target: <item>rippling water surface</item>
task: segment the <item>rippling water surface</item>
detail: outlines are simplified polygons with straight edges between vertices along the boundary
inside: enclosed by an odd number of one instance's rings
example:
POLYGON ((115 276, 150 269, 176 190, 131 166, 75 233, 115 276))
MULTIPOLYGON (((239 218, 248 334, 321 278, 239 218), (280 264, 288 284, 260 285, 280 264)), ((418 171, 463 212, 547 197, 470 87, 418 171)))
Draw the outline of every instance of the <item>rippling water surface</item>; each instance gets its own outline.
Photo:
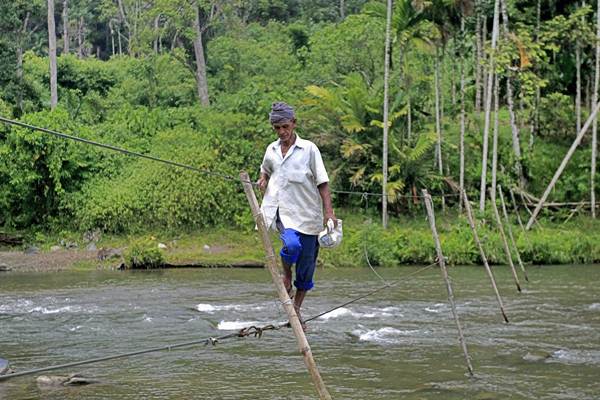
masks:
MULTIPOLYGON (((335 399, 599 399, 600 391, 600 266, 551 266, 530 268, 525 293, 517 294, 507 267, 494 269, 511 323, 504 324, 484 269, 472 267, 450 269, 459 311, 476 375, 474 379, 468 377, 439 271, 432 268, 416 274, 417 268, 403 267, 378 271, 387 279, 402 282, 396 287, 340 309, 309 324, 308 339, 329 390, 335 399)), ((107 272, 11 273, 0 275, 0 357, 10 360, 12 367, 19 371, 226 334, 230 329, 285 320, 266 270, 174 270, 143 272, 107 272)), ((53 389, 38 387, 34 377, 23 377, 0 383, 1 399, 311 399, 316 397, 290 329, 265 333, 262 338, 231 339, 210 347, 200 346, 149 354, 46 373, 57 375, 78 372, 102 382, 94 385, 53 389)), ((314 315, 381 286, 381 282, 367 269, 318 270, 317 285, 305 301, 304 316, 314 315)))

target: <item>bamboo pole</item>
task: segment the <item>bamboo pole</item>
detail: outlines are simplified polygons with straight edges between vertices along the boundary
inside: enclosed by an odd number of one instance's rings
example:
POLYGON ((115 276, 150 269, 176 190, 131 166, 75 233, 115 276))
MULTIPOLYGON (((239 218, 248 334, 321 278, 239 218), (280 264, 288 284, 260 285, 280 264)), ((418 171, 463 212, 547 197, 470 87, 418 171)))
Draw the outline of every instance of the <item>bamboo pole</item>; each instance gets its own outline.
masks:
POLYGON ((495 54, 497 46, 499 27, 499 0, 495 0, 494 5, 493 28, 492 34, 491 49, 488 62, 488 70, 486 92, 484 99, 485 101, 485 110, 482 155, 482 162, 480 192, 480 211, 484 211, 485 207, 486 191, 486 184, 488 149, 488 141, 490 126, 490 118, 492 102, 494 76, 495 54))
POLYGON ((392 0, 387 0, 386 30, 385 41, 384 70, 384 94, 383 117, 384 121, 383 130, 383 151, 382 158, 383 162, 382 171, 383 178, 382 185, 382 224, 384 229, 387 229, 388 223, 388 200, 387 193, 388 171, 388 145, 389 123, 389 85, 390 63, 390 53, 392 13, 392 0))
POLYGON ((509 193, 511 198, 513 209, 517 217, 518 222, 521 229, 522 229, 523 233, 525 233, 525 229, 519 212, 513 190, 509 186, 509 193))
POLYGON ((505 202, 501 186, 499 184, 497 190, 500 197, 503 214, 506 223, 508 235, 515 252, 518 263, 524 275, 525 281, 529 282, 528 276, 525 268, 519 253, 514 237, 505 202))
POLYGON ((584 135, 596 117, 600 109, 600 102, 594 106, 595 108, 578 134, 554 175, 540 200, 537 205, 526 226, 526 229, 529 230, 533 224, 536 218, 548 197, 550 192, 554 187, 566 166, 582 139, 584 135))
POLYGON ((481 258, 487 273, 489 277, 498 302, 502 315, 506 323, 510 322, 509 321, 505 312, 502 299, 498 290, 496 283, 495 278, 492 271, 490 267, 478 234, 477 231, 471 205, 465 190, 462 191, 463 202, 465 206, 465 209, 471 230, 472 230, 474 240, 479 250, 481 258))
POLYGON ((242 170, 240 177, 245 193, 250 205, 266 254, 266 265, 270 272, 273 281, 284 309, 288 315, 290 324, 298 343, 298 347, 303 356, 305 364, 310 374, 320 399, 330 400, 332 399, 322 379, 302 327, 301 322, 296 312, 293 304, 284 286, 278 270, 276 257, 263 215, 261 211, 248 174, 242 170))
POLYGON ((473 369, 466 345, 461 324, 459 318, 455 305, 453 291, 445 263, 445 259, 443 255, 440 241, 436 227, 432 201, 431 197, 425 189, 422 190, 424 202, 426 208, 431 229, 436 248, 438 262, 445 282, 449 301, 457 328, 459 336, 459 340, 466 362, 469 374, 473 377, 473 369))
POLYGON ((518 291, 521 292, 520 284, 512 258, 512 257, 506 236, 496 203, 495 197, 491 195, 493 191, 489 190, 490 198, 492 205, 498 230, 500 234, 502 240, 503 246, 513 277, 515 283, 518 291))

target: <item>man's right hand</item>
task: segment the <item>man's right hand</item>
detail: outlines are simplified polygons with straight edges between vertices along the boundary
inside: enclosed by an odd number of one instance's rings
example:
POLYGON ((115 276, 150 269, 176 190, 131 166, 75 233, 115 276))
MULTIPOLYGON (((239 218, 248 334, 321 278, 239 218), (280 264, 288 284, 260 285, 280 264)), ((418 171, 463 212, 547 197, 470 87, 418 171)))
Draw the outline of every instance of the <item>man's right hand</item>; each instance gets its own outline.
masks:
POLYGON ((257 185, 261 191, 262 192, 264 193, 268 184, 268 180, 269 180, 268 176, 264 175, 261 174, 261 176, 257 182, 257 185))

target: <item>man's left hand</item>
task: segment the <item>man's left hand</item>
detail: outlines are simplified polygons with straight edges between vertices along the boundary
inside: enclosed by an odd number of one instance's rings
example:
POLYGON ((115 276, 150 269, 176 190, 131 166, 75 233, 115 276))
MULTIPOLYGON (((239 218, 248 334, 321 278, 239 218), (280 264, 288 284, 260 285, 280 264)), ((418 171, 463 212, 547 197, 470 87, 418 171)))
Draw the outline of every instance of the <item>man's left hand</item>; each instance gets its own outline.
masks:
POLYGON ((327 226, 327 223, 330 218, 334 223, 334 227, 337 227, 338 223, 338 221, 333 212, 332 210, 331 212, 327 213, 325 213, 324 219, 324 223, 323 221, 324 226, 327 226))

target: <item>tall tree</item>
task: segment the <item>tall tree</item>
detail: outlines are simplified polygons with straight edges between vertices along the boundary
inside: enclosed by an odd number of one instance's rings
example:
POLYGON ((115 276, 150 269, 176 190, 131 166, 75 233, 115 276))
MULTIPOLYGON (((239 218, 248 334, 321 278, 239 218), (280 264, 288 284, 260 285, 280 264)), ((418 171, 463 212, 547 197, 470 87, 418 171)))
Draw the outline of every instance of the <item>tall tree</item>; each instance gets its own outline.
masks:
POLYGON ((68 54, 70 49, 69 48, 70 41, 69 34, 69 21, 68 4, 68 0, 63 0, 62 13, 63 35, 63 54, 68 54))
MULTIPOLYGON (((516 119, 514 104, 512 71, 512 65, 506 65, 506 96, 509 114, 510 123, 512 135, 512 142, 515 159, 515 171, 519 179, 520 186, 524 187, 526 184, 521 161, 522 158, 520 142, 520 134, 518 125, 516 119)), ((503 25, 503 36, 506 43, 508 43, 510 34, 507 4, 507 0, 500 0, 500 4, 501 8, 503 25)), ((491 190, 495 190, 495 185, 494 183, 491 190)))
POLYGON ((482 161, 481 173, 480 196, 480 211, 484 211, 485 207, 486 195, 487 163, 488 155, 488 149, 491 107, 492 95, 494 74, 495 58, 494 59, 497 44, 499 27, 499 0, 495 0, 494 7, 493 26, 491 48, 490 55, 488 59, 487 71, 487 83, 485 87, 486 91, 485 100, 485 116, 483 136, 482 161))
MULTIPOLYGON (((595 109, 598 102, 598 94, 600 82, 600 0, 597 1, 596 20, 596 27, 595 64, 594 87, 592 98, 592 109, 595 109)), ((590 193, 592 217, 596 218, 595 182, 597 149, 597 118, 594 117, 592 129, 592 144, 591 165, 590 188, 590 193)))
POLYGON ((56 39, 54 5, 54 0, 47 0, 48 26, 48 46, 50 81, 50 103, 51 109, 55 109, 58 103, 57 82, 57 72, 56 39))
MULTIPOLYGON (((195 6, 195 13, 194 28, 196 36, 194 40, 194 51, 196 62, 196 77, 198 97, 202 105, 205 106, 209 106, 208 84, 206 70, 206 62, 204 54, 203 38, 203 34, 206 29, 206 25, 201 24, 200 8, 197 3, 195 6)), ((214 11, 215 5, 211 9, 211 15, 214 11)))
POLYGON ((382 202, 382 223, 384 228, 387 228, 388 221, 387 202, 388 204, 387 192, 388 170, 388 152, 389 112, 388 108, 389 96, 389 80, 390 58, 390 50, 392 15, 392 0, 387 0, 386 27, 385 41, 384 80, 384 92, 383 115, 383 163, 382 202))

